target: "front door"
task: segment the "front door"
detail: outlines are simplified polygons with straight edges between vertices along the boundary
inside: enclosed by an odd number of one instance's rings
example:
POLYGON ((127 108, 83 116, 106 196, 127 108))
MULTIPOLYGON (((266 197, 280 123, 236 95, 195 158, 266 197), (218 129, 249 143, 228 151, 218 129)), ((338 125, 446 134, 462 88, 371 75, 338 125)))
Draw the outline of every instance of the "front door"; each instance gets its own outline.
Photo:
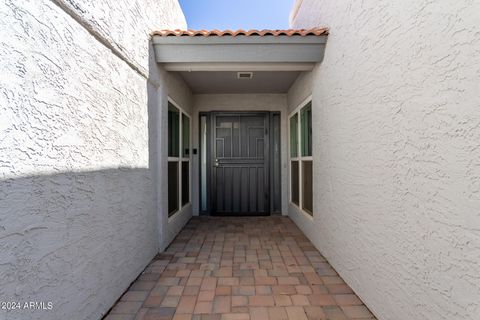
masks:
POLYGON ((269 122, 268 113, 213 113, 212 122, 212 153, 211 157, 212 167, 212 176, 211 180, 212 186, 212 214, 219 215, 269 215, 269 209, 269 141, 268 136, 269 122))

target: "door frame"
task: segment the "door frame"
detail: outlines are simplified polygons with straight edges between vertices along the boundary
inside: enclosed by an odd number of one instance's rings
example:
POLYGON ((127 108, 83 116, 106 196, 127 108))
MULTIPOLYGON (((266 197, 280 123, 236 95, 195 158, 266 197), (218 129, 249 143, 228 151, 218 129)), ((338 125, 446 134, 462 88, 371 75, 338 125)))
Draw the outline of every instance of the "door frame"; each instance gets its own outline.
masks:
MULTIPOLYGON (((213 129, 215 116, 246 116, 250 115, 254 116, 265 115, 265 127, 266 131, 265 136, 265 183, 266 196, 265 200, 267 211, 258 215, 268 215, 272 214, 273 202, 273 198, 271 194, 273 190, 273 180, 272 169, 274 159, 270 145, 273 138, 272 134, 273 114, 282 115, 280 111, 205 111, 198 114, 198 123, 201 124, 201 117, 206 117, 206 139, 207 143, 206 148, 206 187, 207 197, 206 210, 199 209, 199 215, 215 215, 215 209, 213 204, 215 199, 213 188, 215 187, 212 180, 213 174, 213 157, 212 159, 214 138, 213 129)), ((202 168, 200 159, 198 169, 198 187, 200 192, 199 201, 199 208, 201 208, 201 198, 202 183, 201 172, 202 168)), ((198 132, 200 139, 202 134, 200 125, 199 125, 198 132)), ((199 157, 203 151, 199 143, 199 157)), ((281 191, 279 201, 281 207, 282 202, 281 191)), ((280 138, 282 129, 280 125, 279 139, 280 138)), ((279 161, 281 164, 281 153, 279 153, 279 161)), ((280 181, 283 172, 280 170, 280 181)))

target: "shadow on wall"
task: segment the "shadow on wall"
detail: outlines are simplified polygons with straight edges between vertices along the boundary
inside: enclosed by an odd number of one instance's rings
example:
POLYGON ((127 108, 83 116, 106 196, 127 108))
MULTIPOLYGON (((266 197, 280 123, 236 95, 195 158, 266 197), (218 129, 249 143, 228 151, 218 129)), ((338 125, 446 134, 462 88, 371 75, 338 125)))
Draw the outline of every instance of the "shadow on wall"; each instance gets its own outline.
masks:
POLYGON ((0 309, 0 319, 100 319, 135 279, 158 252, 162 231, 162 224, 157 215, 157 183, 159 176, 158 158, 161 154, 158 145, 161 126, 160 100, 158 93, 164 78, 154 60, 152 45, 150 49, 150 60, 148 74, 142 75, 147 89, 147 100, 148 116, 149 163, 147 168, 120 168, 80 172, 68 172, 44 175, 38 175, 0 180, 0 301, 37 302, 53 303, 53 310, 14 310, 6 312, 0 309))
MULTIPOLYGON (((13 318, 50 319, 68 318, 76 315, 80 318, 95 319, 105 312, 143 269, 157 252, 157 223, 150 169, 121 168, 86 172, 73 172, 0 180, 0 301, 34 301, 53 302, 53 311, 11 311, 13 318)), ((5 311, 0 310, 0 319, 5 311)))

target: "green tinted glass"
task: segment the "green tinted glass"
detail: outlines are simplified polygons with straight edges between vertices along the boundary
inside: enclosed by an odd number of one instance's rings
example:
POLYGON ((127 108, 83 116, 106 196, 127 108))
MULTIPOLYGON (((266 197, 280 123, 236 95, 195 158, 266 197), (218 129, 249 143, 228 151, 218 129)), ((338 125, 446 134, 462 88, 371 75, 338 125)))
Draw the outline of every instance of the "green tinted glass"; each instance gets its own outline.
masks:
POLYGON ((307 213, 312 214, 313 212, 313 176, 312 172, 313 168, 312 165, 312 161, 302 161, 302 183, 303 181, 302 190, 302 207, 307 213))
POLYGON ((290 155, 292 158, 298 156, 298 114, 296 114, 290 118, 290 155))
POLYGON ((301 156, 312 156, 312 116, 311 101, 301 111, 301 156))
POLYGON ((168 105, 168 157, 179 157, 179 132, 180 128, 179 125, 180 117, 180 113, 178 109, 174 107, 170 102, 168 105))
POLYGON ((291 161, 291 201, 296 204, 299 205, 299 165, 298 161, 291 161))
POLYGON ((179 198, 178 194, 179 184, 178 161, 168 162, 168 217, 172 216, 174 213, 178 211, 179 207, 179 198))
POLYGON ((183 142, 182 147, 183 150, 182 154, 184 158, 189 157, 190 151, 190 119, 184 114, 182 114, 182 144, 183 142))

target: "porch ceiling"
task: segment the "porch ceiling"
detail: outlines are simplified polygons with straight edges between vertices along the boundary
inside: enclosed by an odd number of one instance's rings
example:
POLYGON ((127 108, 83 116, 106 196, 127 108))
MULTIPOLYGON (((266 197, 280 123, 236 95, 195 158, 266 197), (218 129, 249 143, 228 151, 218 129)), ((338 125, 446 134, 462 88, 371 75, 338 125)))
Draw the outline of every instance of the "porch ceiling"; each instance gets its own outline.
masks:
POLYGON ((152 34, 156 61, 162 64, 167 71, 301 71, 310 70, 323 59, 328 30, 316 28, 307 30, 284 30, 216 31, 197 31, 163 30, 152 34))
POLYGON ((253 72, 253 79, 238 79, 237 72, 226 71, 214 72, 198 71, 200 72, 179 72, 182 77, 194 93, 201 94, 243 93, 286 93, 301 72, 297 71, 263 71, 253 72))

